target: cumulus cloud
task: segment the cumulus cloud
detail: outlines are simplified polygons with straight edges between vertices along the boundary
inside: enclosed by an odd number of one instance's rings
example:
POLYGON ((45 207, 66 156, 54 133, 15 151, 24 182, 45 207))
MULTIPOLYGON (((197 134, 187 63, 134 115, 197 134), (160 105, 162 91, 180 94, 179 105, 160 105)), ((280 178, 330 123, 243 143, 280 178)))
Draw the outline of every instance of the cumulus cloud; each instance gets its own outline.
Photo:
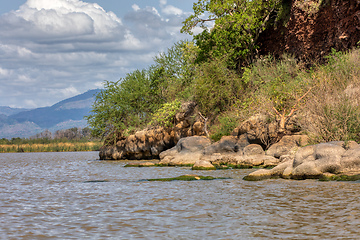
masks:
POLYGON ((162 12, 166 14, 167 15, 181 15, 183 14, 183 10, 180 9, 171 5, 167 5, 169 6, 165 6, 162 10, 162 12))
POLYGON ((96 3, 89 3, 79 0, 29 0, 18 9, 0 16, 0 80, 2 84, 0 100, 1 105, 24 107, 47 106, 65 98, 98 87, 103 80, 117 80, 132 70, 145 67, 151 63, 154 55, 187 36, 179 34, 181 23, 185 17, 185 13, 180 9, 167 4, 167 0, 159 0, 160 12, 152 6, 142 8, 136 4, 132 4, 132 11, 122 19, 110 11, 106 11, 96 3))
POLYGON ((140 8, 137 4, 133 4, 132 7, 133 10, 135 11, 139 11, 140 9, 140 8))
POLYGON ((60 91, 64 96, 69 97, 79 94, 81 93, 74 87, 72 86, 69 87, 64 89, 60 89, 62 90, 60 91))
POLYGON ((160 0, 160 6, 163 6, 167 4, 167 0, 160 0))

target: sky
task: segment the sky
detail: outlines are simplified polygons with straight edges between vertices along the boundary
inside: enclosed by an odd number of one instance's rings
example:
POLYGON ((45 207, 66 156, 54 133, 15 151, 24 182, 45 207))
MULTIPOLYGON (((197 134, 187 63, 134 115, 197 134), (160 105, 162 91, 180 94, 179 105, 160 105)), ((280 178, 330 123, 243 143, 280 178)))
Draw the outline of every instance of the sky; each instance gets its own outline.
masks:
POLYGON ((2 6, 0 10, 0 106, 7 106, 20 108, 33 108, 50 106, 62 100, 96 88, 102 88, 104 80, 117 81, 133 70, 145 68, 153 63, 153 57, 182 39, 191 39, 191 36, 179 32, 185 18, 191 14, 194 0, 10 0, 0 0, 2 6))

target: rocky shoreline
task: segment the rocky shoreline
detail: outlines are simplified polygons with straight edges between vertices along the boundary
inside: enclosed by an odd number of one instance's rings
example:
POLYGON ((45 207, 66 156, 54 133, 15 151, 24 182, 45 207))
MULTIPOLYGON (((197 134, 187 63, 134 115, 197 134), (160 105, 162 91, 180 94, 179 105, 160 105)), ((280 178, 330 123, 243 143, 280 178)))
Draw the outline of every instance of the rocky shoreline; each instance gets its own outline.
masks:
POLYGON ((205 136, 204 124, 199 117, 196 117, 196 105, 192 103, 184 103, 181 111, 175 116, 175 126, 171 128, 158 127, 140 131, 123 139, 119 140, 115 146, 102 146, 99 156, 101 160, 139 160, 154 159, 158 161, 129 163, 126 167, 182 166, 192 167, 193 170, 210 170, 236 168, 260 168, 243 179, 248 180, 261 180, 273 178, 296 179, 318 179, 327 180, 350 179, 354 180, 356 175, 360 174, 360 145, 353 141, 347 142, 342 141, 308 145, 308 135, 301 135, 297 130, 296 121, 289 122, 283 132, 283 136, 279 136, 279 125, 275 122, 269 122, 266 115, 258 115, 251 117, 234 130, 231 136, 223 136, 218 142, 212 143, 210 139, 205 136))
POLYGON ((220 141, 213 144, 206 137, 198 136, 189 137, 181 139, 175 147, 161 153, 159 161, 153 162, 129 163, 126 167, 180 166, 187 166, 192 167, 192 170, 210 170, 234 168, 261 168, 246 176, 243 180, 255 181, 276 178, 299 180, 309 179, 354 181, 360 179, 360 145, 353 141, 347 142, 342 141, 303 146, 298 144, 298 139, 307 139, 304 135, 285 136, 280 142, 275 144, 265 152, 259 144, 249 144, 242 148, 241 143, 236 137, 230 136, 223 137, 220 141))
POLYGON ((310 179, 333 180, 345 180, 347 175, 349 181, 350 179, 357 180, 355 176, 360 174, 360 145, 355 142, 348 142, 339 141, 335 142, 331 142, 311 145, 301 148, 295 153, 294 157, 288 159, 270 170, 261 169, 252 173, 245 177, 245 180, 262 180, 272 178, 280 178, 297 180, 310 179))

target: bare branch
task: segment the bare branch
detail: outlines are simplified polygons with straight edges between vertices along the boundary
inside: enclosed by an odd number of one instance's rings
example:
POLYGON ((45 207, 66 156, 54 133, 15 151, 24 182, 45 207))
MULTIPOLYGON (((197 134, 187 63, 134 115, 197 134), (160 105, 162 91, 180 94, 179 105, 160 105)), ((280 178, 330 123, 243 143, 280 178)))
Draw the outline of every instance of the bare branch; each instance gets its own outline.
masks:
POLYGON ((281 114, 274 106, 273 109, 278 117, 279 117, 278 122, 279 120, 279 133, 282 134, 285 132, 286 128, 286 126, 288 123, 293 114, 297 111, 297 108, 296 108, 299 103, 312 89, 312 86, 304 95, 299 98, 291 109, 289 114, 287 115, 286 116, 286 111, 284 108, 281 114))
POLYGON ((208 118, 204 117, 201 113, 202 112, 198 112, 198 113, 203 120, 204 122, 204 131, 207 137, 209 138, 209 134, 207 130, 207 124, 208 118))
POLYGON ((289 119, 297 110, 296 107, 303 98, 311 91, 312 87, 310 88, 309 89, 309 90, 297 100, 296 101, 295 105, 292 107, 290 113, 288 115, 289 119))

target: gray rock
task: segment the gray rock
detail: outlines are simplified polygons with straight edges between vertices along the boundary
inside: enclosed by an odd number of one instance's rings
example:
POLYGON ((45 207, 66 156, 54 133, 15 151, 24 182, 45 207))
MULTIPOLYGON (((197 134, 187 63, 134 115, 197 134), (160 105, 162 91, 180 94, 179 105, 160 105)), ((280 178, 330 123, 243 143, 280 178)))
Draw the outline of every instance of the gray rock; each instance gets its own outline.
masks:
POLYGON ((246 146, 243 151, 245 156, 258 155, 265 155, 265 152, 261 146, 257 144, 251 144, 247 146, 246 146))
POLYGON ((242 155, 242 151, 239 146, 238 144, 238 140, 236 137, 232 136, 225 136, 221 138, 221 140, 213 144, 212 144, 204 149, 204 155, 211 155, 215 153, 219 153, 223 154, 230 153, 237 153, 241 155, 242 155))
POLYGON ((237 145, 238 145, 240 149, 244 149, 246 146, 250 145, 249 140, 248 142, 247 134, 243 134, 239 136, 237 141, 237 145))
POLYGON ((175 166, 188 165, 192 165, 202 157, 204 149, 212 143, 208 138, 204 137, 196 136, 192 136, 194 137, 189 137, 180 139, 176 146, 159 154, 160 160, 159 164, 162 165, 175 166))
POLYGON ((188 137, 180 139, 176 145, 176 148, 178 152, 195 152, 204 150, 205 148, 211 144, 211 142, 208 138, 200 136, 194 136, 192 137, 188 137))
POLYGON ((194 165, 193 164, 192 170, 216 170, 215 166, 210 163, 210 162, 203 160, 197 160, 194 165))
POLYGON ((360 147, 356 144, 352 144, 352 147, 347 150, 345 149, 346 145, 344 142, 331 142, 303 147, 297 151, 293 160, 290 159, 270 170, 265 171, 263 170, 254 172, 249 175, 249 179, 262 179, 277 176, 284 178, 293 179, 324 178, 331 178, 337 175, 342 175, 351 176, 356 174, 360 174, 360 147))
POLYGON ((266 151, 266 155, 275 156, 273 157, 279 158, 283 155, 286 155, 291 154, 292 151, 296 151, 300 146, 305 146, 308 142, 308 137, 305 135, 292 135, 290 136, 285 136, 278 142, 274 144, 266 151))
POLYGON ((309 145, 311 146, 307 146, 300 149, 296 152, 293 163, 293 168, 295 168, 300 165, 305 161, 314 161, 315 159, 315 152, 316 146, 314 145, 309 145))
POLYGON ((340 165, 347 171, 351 172, 356 171, 360 172, 360 147, 352 149, 350 149, 345 152, 342 156, 341 160, 340 161, 340 165))

